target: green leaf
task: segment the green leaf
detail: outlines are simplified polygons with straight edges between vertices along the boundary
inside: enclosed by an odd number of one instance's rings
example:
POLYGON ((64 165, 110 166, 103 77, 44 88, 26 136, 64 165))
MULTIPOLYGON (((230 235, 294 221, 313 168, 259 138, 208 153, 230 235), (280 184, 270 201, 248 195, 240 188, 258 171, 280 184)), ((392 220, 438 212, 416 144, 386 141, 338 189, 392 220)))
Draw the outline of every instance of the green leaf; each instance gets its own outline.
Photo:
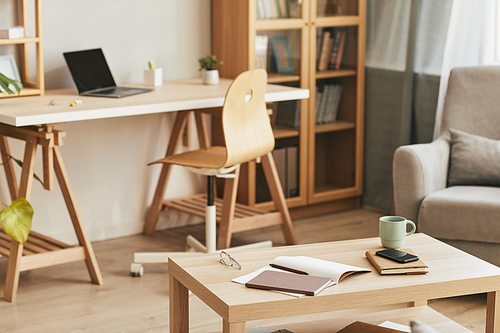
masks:
POLYGON ((33 208, 27 200, 23 198, 18 198, 12 202, 9 206, 0 211, 0 219, 2 222, 2 226, 6 234, 16 241, 21 243, 25 243, 31 229, 33 213, 33 208))
POLYGON ((11 79, 5 76, 4 74, 0 73, 0 87, 2 87, 4 91, 5 91, 9 94, 14 94, 14 93, 9 87, 9 86, 11 83, 19 94, 22 88, 22 84, 18 81, 11 79))

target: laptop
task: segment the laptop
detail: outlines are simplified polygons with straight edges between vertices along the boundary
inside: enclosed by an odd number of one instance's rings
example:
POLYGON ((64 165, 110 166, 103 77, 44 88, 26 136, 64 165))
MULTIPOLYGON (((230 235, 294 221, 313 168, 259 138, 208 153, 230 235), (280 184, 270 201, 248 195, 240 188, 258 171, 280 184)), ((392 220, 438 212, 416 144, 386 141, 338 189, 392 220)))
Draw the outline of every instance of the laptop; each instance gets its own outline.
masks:
POLYGON ((63 53, 66 62, 78 91, 80 95, 118 98, 152 91, 154 89, 149 89, 126 87, 117 87, 103 53, 101 48, 70 52, 63 53))

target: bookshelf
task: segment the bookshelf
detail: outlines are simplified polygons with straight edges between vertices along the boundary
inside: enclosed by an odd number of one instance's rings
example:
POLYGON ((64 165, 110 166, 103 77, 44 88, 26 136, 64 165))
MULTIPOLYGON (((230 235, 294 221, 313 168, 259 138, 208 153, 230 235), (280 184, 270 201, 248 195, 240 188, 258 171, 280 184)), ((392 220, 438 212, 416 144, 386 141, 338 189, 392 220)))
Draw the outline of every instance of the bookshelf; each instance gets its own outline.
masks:
MULTIPOLYGON (((218 68, 222 77, 233 78, 243 71, 265 65, 268 75, 268 82, 310 89, 311 98, 294 104, 275 103, 268 106, 274 111, 271 118, 276 140, 276 150, 295 146, 298 152, 297 166, 298 195, 286 199, 293 217, 298 217, 344 209, 359 207, 362 190, 363 125, 364 113, 364 79, 366 24, 366 0, 212 0, 212 52, 225 63, 218 68), (338 30, 344 33, 342 57, 338 66, 318 71, 318 66, 324 31, 329 31, 333 37, 338 30), (332 115, 317 123, 316 106, 317 101, 316 94, 317 89, 322 90, 324 86, 342 86, 336 99, 331 96, 322 103, 326 106, 337 105, 335 121, 332 115), (293 69, 280 70, 273 47, 276 40, 285 40, 289 47, 288 58, 283 63, 292 62, 293 69), (289 117, 287 124, 283 124, 283 112, 289 117), (263 51, 263 44, 267 41, 267 50, 263 51)), ((259 166, 251 162, 242 169, 238 201, 266 209, 273 209, 272 204, 266 200, 265 190, 260 189, 259 166)), ((217 124, 215 120, 212 134, 217 132, 217 124)), ((281 52, 278 57, 284 57, 287 53, 281 52)), ((217 142, 216 134, 213 141, 217 142)))
POLYGON ((42 31, 42 15, 41 0, 32 0, 34 13, 34 32, 34 36, 29 36, 30 30, 29 18, 32 17, 29 12, 31 4, 28 4, 28 0, 11 0, 17 4, 19 13, 19 22, 16 24, 24 27, 24 31, 25 37, 16 39, 0 39, 0 47, 7 45, 16 45, 20 53, 20 63, 17 64, 20 72, 21 80, 23 84, 23 88, 19 95, 15 94, 11 95, 0 92, 0 98, 7 98, 23 96, 44 95, 45 88, 44 79, 42 31), (32 45, 34 45, 35 61, 35 68, 31 73, 30 68, 30 50, 32 45), (32 72, 35 75, 32 77, 32 72))

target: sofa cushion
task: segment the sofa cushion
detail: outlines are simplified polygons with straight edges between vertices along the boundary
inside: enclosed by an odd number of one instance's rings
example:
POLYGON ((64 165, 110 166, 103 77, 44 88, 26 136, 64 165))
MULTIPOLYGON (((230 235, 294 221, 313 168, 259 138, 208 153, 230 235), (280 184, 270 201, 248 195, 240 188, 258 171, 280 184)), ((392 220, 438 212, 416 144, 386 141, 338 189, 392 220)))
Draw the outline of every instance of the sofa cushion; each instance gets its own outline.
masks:
POLYGON ((500 188, 495 187, 467 186, 453 186, 430 194, 423 199, 419 212, 418 221, 418 230, 436 238, 462 240, 483 242, 500 243, 500 188))
POLYGON ((448 181, 448 186, 461 185, 471 185, 500 186, 500 141, 490 139, 458 130, 450 129, 451 143, 451 148, 448 181))

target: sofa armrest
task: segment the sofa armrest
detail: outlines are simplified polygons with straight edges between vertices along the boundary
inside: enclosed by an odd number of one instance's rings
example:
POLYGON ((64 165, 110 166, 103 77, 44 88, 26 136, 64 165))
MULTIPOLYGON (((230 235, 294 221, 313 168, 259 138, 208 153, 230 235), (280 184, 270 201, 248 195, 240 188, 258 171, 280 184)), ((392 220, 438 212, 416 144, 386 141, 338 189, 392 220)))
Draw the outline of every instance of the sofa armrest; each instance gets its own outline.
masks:
POLYGON ((447 138, 441 137, 431 143, 402 146, 395 151, 393 163, 393 182, 395 209, 396 215, 403 216, 417 223, 419 208, 422 201, 428 194, 446 187, 450 149, 450 144, 447 138))

